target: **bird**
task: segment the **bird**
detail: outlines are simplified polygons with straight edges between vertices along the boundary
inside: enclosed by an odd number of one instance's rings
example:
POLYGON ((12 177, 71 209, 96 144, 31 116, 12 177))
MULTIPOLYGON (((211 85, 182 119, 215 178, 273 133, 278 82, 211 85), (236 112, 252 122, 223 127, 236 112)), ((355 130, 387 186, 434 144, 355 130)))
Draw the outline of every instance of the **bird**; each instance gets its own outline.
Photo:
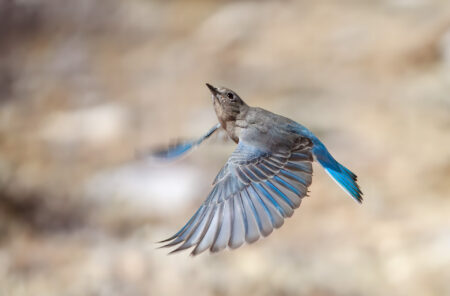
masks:
POLYGON ((281 227, 285 219, 289 218, 300 205, 304 197, 308 195, 308 187, 312 184, 313 161, 317 160, 327 173, 344 191, 358 203, 362 203, 363 194, 357 182, 357 176, 351 171, 334 159, 325 146, 312 132, 299 123, 261 108, 248 106, 236 92, 224 87, 215 87, 205 83, 211 93, 213 106, 219 122, 203 136, 198 139, 178 143, 167 148, 153 151, 153 156, 162 159, 170 160, 179 158, 199 145, 220 129, 224 130, 229 138, 235 142, 237 146, 215 178, 210 193, 195 213, 181 229, 173 235, 159 242, 164 244, 160 247, 170 247, 175 248, 169 253, 173 253, 192 248, 191 255, 195 256, 209 249, 211 254, 227 249, 235 249, 245 244, 250 244, 271 234, 273 230, 281 227))

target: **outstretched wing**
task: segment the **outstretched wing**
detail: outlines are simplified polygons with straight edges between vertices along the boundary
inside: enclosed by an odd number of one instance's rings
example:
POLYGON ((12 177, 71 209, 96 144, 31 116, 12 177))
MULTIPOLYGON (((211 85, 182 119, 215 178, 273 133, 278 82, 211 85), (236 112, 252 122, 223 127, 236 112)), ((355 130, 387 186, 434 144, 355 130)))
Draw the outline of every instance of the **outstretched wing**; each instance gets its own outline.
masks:
POLYGON ((311 150, 312 144, 308 138, 299 138, 292 146, 282 151, 271 152, 262 150, 245 142, 241 141, 215 179, 213 188, 208 197, 193 216, 181 230, 171 237, 163 242, 168 242, 165 247, 182 244, 172 252, 180 251, 195 246, 191 255, 196 255, 208 249, 212 252, 218 252, 228 246, 233 249, 241 246, 244 242, 251 243, 270 234, 274 229, 282 226, 285 218, 290 217, 299 206, 303 197, 307 195, 307 189, 312 180, 312 155, 311 150))
POLYGON ((194 148, 198 146, 207 139, 213 134, 221 127, 220 122, 213 127, 204 135, 198 139, 190 140, 181 142, 177 142, 176 144, 169 146, 171 147, 166 147, 162 149, 153 149, 148 152, 138 152, 138 157, 149 156, 159 159, 166 160, 173 160, 179 158, 183 156, 194 148))

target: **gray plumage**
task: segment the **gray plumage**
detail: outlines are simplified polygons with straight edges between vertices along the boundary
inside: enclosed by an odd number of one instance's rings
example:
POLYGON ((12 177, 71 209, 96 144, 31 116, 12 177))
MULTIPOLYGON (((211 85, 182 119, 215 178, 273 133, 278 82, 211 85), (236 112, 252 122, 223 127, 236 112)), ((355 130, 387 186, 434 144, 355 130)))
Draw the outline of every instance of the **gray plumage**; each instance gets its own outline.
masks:
POLYGON ((306 195, 312 180, 312 162, 315 157, 335 181, 356 200, 361 202, 362 194, 356 182, 356 175, 334 160, 325 147, 309 130, 292 120, 260 108, 250 107, 234 92, 225 88, 216 88, 207 84, 212 94, 213 103, 220 125, 215 126, 200 140, 182 143, 165 151, 158 151, 158 156, 169 158, 177 157, 194 147, 193 143, 199 144, 219 128, 223 128, 231 139, 239 145, 229 158, 214 180, 212 190, 207 198, 194 215, 181 230, 166 240, 166 247, 178 246, 172 253, 193 247, 192 255, 196 255, 208 249, 212 252, 217 252, 228 247, 232 249, 237 248, 246 242, 251 243, 270 234, 273 230, 282 226, 286 218, 290 217, 306 195))

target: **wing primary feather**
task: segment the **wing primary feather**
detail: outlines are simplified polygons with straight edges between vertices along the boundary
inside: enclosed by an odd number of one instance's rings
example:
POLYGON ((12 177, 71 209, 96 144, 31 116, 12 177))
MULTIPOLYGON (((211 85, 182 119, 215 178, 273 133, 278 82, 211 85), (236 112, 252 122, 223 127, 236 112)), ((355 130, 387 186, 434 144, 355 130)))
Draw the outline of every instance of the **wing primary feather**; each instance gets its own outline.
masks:
POLYGON ((294 179, 283 176, 285 175, 280 174, 278 177, 283 180, 287 183, 293 186, 296 190, 300 192, 299 195, 300 196, 302 197, 307 191, 307 186, 306 186, 302 183, 301 183, 294 179))
POLYGON ((289 178, 297 181, 298 182, 302 183, 303 185, 308 186, 307 182, 305 180, 289 171, 282 169, 280 172, 285 176, 289 178))
POLYGON ((230 205, 230 211, 231 209, 233 214, 231 217, 231 230, 230 237, 228 242, 228 246, 233 249, 239 247, 244 243, 248 226, 248 222, 246 218, 245 210, 243 204, 240 194, 241 193, 237 193, 233 199, 229 199, 232 201, 232 205, 230 205))
POLYGON ((215 205, 214 205, 211 211, 212 213, 209 217, 207 222, 204 227, 201 235, 195 247, 191 253, 192 256, 199 254, 209 248, 210 248, 218 230, 218 219, 219 211, 217 210, 218 204, 217 204, 215 205))
POLYGON ((255 185, 258 189, 261 192, 268 198, 271 203, 275 206, 279 213, 280 214, 283 216, 285 216, 284 210, 283 209, 278 203, 270 194, 260 183, 255 184, 255 185))
POLYGON ((255 188, 253 186, 249 186, 247 189, 248 194, 250 198, 249 199, 252 204, 256 214, 258 215, 260 223, 259 225, 261 234, 265 237, 269 235, 273 231, 273 227, 271 226, 275 224, 274 219, 270 213, 270 212, 265 204, 262 200, 255 188))
POLYGON ((217 229, 213 239, 212 243, 210 247, 210 251, 212 251, 217 241, 221 231, 222 231, 222 227, 224 211, 223 212, 224 207, 227 202, 226 200, 224 203, 221 203, 219 204, 218 217, 217 229))
POLYGON ((203 205, 199 207, 199 208, 186 224, 176 233, 170 237, 161 241, 157 242, 160 243, 162 243, 170 241, 176 238, 183 233, 194 220, 198 215, 201 210, 202 210, 204 206, 203 205))
POLYGON ((220 209, 221 213, 220 214, 220 226, 218 226, 217 236, 216 236, 212 245, 210 249, 211 252, 217 252, 223 249, 227 246, 230 237, 231 227, 232 227, 230 217, 230 209, 231 199, 224 202, 220 209))
MULTIPOLYGON (((249 203, 247 204, 249 205, 251 210, 252 210, 253 215, 255 218, 257 223, 260 230, 263 228, 262 225, 261 220, 251 199, 250 195, 248 191, 248 188, 246 188, 245 191, 246 198, 245 201, 249 203)), ((246 212, 247 220, 249 215, 247 215, 248 213, 246 212)))
POLYGON ((259 225, 261 224, 259 221, 259 217, 256 212, 245 188, 240 195, 240 199, 242 203, 242 207, 245 219, 247 226, 245 235, 245 239, 247 243, 253 243, 259 239, 259 225))
POLYGON ((244 206, 244 202, 241 193, 240 193, 236 195, 236 196, 234 204, 235 208, 235 214, 234 212, 235 218, 236 219, 237 218, 236 215, 240 214, 243 220, 245 234, 248 230, 248 223, 247 214, 244 206))
POLYGON ((266 181, 265 183, 272 191, 283 199, 291 208, 295 208, 295 204, 279 189, 269 181, 266 181))
POLYGON ((284 223, 284 217, 288 215, 284 212, 284 210, 268 191, 267 191, 261 183, 255 184, 255 188, 254 188, 257 192, 261 201, 261 203, 265 204, 265 208, 268 212, 268 215, 270 215, 273 228, 277 228, 281 227, 284 223))
MULTIPOLYGON (((283 213, 284 213, 283 217, 285 218, 290 217, 293 215, 295 207, 296 208, 297 208, 296 203, 292 202, 290 198, 283 192, 272 184, 269 180, 266 180, 262 185, 266 190, 266 191, 270 192, 272 196, 283 209, 283 213), (276 190, 272 188, 274 187, 277 189, 276 190)), ((298 196, 286 189, 283 190, 288 191, 288 195, 294 196, 292 197, 297 203, 300 199, 298 196)))
POLYGON ((285 187, 298 195, 300 195, 300 191, 293 186, 289 183, 282 179, 278 176, 274 176, 274 179, 279 183, 285 187))
POLYGON ((306 194, 306 190, 305 192, 298 191, 301 193, 299 194, 296 193, 284 186, 274 180, 274 181, 270 182, 283 193, 283 194, 292 202, 288 204, 294 204, 294 207, 291 209, 295 209, 298 208, 301 202, 302 197, 306 194))
POLYGON ((184 240, 184 243, 174 250, 169 253, 170 254, 184 250, 191 247, 192 246, 197 243, 198 239, 198 235, 200 231, 203 231, 205 224, 208 222, 212 212, 211 208, 207 208, 207 209, 199 220, 196 226, 195 227, 184 240), (207 215, 206 217, 204 216, 207 215))
POLYGON ((207 207, 203 205, 198 209, 200 210, 201 208, 201 212, 198 213, 196 218, 191 223, 188 227, 173 240, 165 245, 161 246, 161 248, 164 248, 174 246, 184 241, 189 234, 191 234, 193 228, 197 226, 202 218, 207 209, 207 207))

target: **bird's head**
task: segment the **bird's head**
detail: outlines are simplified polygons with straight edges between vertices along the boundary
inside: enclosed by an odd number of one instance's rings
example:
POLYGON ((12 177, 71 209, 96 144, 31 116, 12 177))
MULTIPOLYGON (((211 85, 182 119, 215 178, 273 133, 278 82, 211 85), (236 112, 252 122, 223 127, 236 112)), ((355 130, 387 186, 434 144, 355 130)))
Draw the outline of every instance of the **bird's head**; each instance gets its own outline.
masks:
POLYGON ((217 88, 207 83, 206 85, 209 89, 212 95, 213 104, 217 115, 219 120, 224 127, 228 121, 234 121, 239 118, 239 115, 246 111, 248 107, 244 101, 233 91, 229 89, 222 87, 217 88))

